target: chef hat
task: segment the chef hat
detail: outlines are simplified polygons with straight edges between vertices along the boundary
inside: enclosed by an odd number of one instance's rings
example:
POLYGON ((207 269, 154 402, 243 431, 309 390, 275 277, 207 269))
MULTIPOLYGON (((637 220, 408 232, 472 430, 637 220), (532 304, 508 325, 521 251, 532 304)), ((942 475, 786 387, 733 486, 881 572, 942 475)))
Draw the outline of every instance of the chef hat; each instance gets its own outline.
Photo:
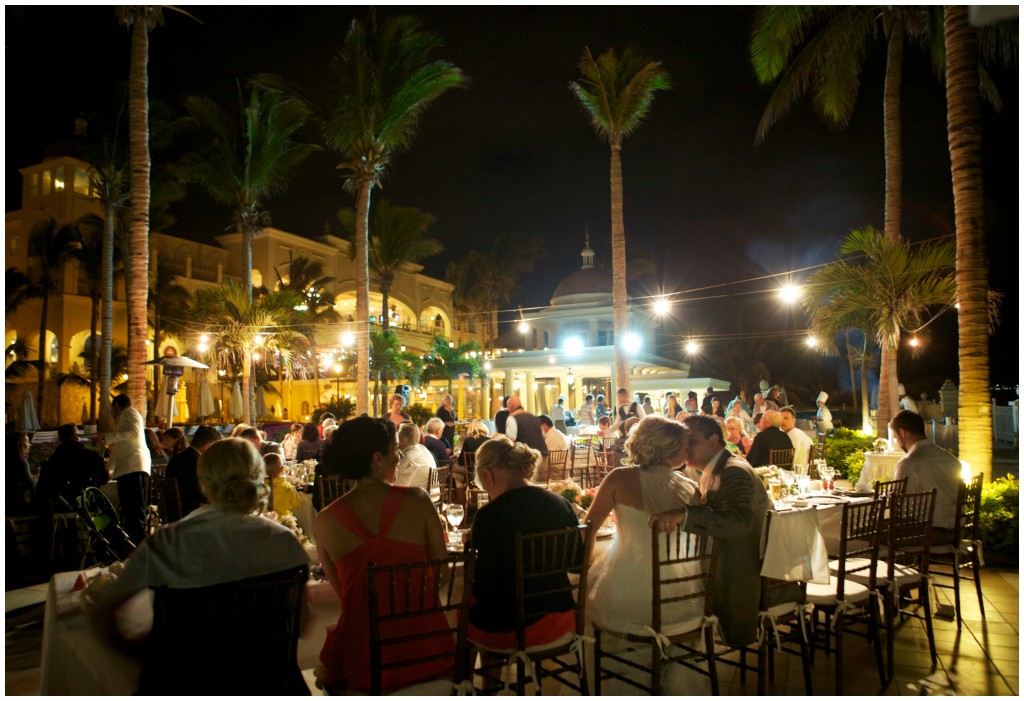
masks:
POLYGON ((821 391, 816 399, 816 403, 823 403, 827 402, 829 396, 827 392, 821 391))
POLYGON ((902 396, 906 395, 906 392, 904 384, 900 383, 898 385, 898 395, 902 396))
POLYGON ((770 385, 768 381, 764 379, 762 379, 759 386, 761 391, 764 392, 768 391, 770 389, 770 385))

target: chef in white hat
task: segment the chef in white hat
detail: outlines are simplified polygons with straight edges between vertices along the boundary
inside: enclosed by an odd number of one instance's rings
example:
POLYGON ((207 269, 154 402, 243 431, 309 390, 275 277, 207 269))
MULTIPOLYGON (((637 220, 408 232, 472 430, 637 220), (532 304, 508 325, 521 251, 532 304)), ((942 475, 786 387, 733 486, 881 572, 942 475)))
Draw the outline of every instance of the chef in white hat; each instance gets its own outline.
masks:
POLYGON ((902 383, 898 383, 898 388, 899 404, 902 409, 911 411, 915 413, 920 413, 918 405, 916 401, 906 393, 905 387, 902 383))
POLYGON ((817 424, 817 429, 820 434, 828 434, 834 429, 831 412, 826 405, 829 396, 827 392, 821 391, 818 396, 816 401, 818 408, 815 420, 817 424))

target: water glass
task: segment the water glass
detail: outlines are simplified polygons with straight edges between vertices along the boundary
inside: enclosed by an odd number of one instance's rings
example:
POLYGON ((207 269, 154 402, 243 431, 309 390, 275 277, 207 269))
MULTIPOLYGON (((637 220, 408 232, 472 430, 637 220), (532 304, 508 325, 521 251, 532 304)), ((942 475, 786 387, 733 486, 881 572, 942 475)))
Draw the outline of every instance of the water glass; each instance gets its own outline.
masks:
POLYGON ((479 509, 489 503, 489 495, 485 492, 479 492, 477 495, 477 508, 479 509))

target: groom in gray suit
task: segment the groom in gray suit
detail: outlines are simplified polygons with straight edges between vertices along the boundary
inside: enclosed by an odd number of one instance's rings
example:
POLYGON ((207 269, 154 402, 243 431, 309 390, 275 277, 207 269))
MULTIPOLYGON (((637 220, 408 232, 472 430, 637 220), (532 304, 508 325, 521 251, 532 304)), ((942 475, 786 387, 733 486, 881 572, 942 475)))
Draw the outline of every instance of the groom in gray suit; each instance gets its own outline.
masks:
POLYGON ((722 429, 712 418, 694 415, 683 421, 689 430, 687 465, 701 472, 701 504, 651 516, 651 523, 657 520, 661 531, 668 532, 680 527, 689 532, 710 536, 719 541, 717 563, 713 581, 713 610, 719 620, 725 643, 733 648, 749 645, 756 640, 760 589, 760 535, 767 511, 774 508, 761 481, 742 457, 732 455, 725 449, 722 429))

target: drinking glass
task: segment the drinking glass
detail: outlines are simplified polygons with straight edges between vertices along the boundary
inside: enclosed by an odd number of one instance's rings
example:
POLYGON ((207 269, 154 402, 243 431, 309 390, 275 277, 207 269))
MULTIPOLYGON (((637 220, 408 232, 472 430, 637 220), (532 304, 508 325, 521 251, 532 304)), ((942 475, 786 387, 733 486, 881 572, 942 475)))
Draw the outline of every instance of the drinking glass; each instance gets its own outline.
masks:
POLYGON ((780 485, 781 487, 780 479, 776 478, 770 478, 768 481, 769 488, 772 501, 779 501, 780 497, 780 485))
POLYGON ((489 503, 489 495, 485 492, 479 492, 477 495, 477 509, 481 508, 489 503))
POLYGON ((458 544, 461 540, 461 533, 458 529, 458 525, 463 521, 465 514, 464 506, 457 504, 450 504, 447 509, 446 513, 446 517, 453 530, 451 540, 453 544, 458 544))
POLYGON ((821 468, 820 472, 823 482, 823 490, 830 493, 834 488, 834 481, 836 472, 834 467, 825 465, 821 468))

